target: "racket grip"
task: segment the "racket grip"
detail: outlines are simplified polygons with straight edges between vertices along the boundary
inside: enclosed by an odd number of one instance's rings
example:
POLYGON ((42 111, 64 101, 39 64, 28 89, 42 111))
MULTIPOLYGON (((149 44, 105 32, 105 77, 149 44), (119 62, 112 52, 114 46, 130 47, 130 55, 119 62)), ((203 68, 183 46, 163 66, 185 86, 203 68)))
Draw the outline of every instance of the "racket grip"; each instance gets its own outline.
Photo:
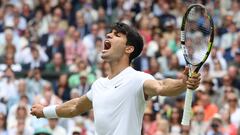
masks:
POLYGON ((185 126, 188 126, 190 124, 191 114, 192 106, 191 108, 192 104, 193 90, 187 89, 185 97, 185 102, 184 107, 182 120, 181 124, 185 126))

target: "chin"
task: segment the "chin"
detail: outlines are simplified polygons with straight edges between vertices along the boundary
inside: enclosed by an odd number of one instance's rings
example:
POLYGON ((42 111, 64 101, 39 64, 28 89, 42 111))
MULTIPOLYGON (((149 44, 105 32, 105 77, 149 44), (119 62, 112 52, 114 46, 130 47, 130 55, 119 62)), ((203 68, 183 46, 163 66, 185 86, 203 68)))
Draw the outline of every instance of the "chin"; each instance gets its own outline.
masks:
POLYGON ((102 60, 107 61, 107 56, 103 55, 101 55, 102 60))

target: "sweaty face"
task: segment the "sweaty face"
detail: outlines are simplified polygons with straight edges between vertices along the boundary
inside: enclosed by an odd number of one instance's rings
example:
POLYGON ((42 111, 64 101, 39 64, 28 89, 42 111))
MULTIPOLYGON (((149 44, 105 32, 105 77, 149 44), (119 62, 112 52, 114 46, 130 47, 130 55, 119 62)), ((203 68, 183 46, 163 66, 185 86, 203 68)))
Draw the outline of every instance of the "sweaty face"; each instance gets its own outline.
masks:
POLYGON ((112 30, 110 33, 106 34, 106 38, 104 42, 102 53, 102 56, 101 56, 103 60, 110 62, 114 60, 118 60, 122 58, 125 53, 126 44, 127 40, 126 35, 123 34, 116 31, 117 30, 112 30))

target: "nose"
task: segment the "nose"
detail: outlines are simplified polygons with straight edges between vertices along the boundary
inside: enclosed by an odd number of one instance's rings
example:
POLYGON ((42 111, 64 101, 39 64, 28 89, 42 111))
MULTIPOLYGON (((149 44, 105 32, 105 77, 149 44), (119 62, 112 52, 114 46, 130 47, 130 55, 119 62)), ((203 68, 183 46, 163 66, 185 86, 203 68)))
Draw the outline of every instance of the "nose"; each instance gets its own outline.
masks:
POLYGON ((107 33, 109 34, 106 34, 106 37, 107 39, 112 38, 112 34, 111 33, 107 33))

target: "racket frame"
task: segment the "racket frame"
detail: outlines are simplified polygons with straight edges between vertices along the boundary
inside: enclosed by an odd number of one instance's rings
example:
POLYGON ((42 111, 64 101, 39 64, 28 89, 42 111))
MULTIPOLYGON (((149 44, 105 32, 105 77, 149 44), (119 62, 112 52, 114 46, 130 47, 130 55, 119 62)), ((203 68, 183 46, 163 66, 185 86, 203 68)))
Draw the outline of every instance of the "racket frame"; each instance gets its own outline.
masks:
MULTIPOLYGON (((213 45, 214 37, 214 25, 213 20, 210 14, 206 11, 208 15, 208 17, 210 24, 210 38, 208 44, 208 48, 206 53, 201 62, 196 64, 193 64, 188 61, 188 55, 187 50, 185 46, 185 42, 186 34, 185 36, 186 18, 187 20, 188 15, 192 9, 192 8, 200 6, 200 7, 205 9, 206 10, 207 10, 206 7, 200 4, 193 4, 189 6, 186 12, 183 17, 182 21, 181 30, 181 35, 180 39, 181 43, 181 47, 183 51, 183 55, 187 65, 188 65, 189 69, 189 77, 190 77, 198 72, 207 59, 211 51, 213 45), (194 68, 196 69, 193 69, 194 68)), ((184 110, 181 124, 187 126, 190 124, 192 105, 192 99, 194 90, 188 89, 187 89, 185 97, 184 110)))

